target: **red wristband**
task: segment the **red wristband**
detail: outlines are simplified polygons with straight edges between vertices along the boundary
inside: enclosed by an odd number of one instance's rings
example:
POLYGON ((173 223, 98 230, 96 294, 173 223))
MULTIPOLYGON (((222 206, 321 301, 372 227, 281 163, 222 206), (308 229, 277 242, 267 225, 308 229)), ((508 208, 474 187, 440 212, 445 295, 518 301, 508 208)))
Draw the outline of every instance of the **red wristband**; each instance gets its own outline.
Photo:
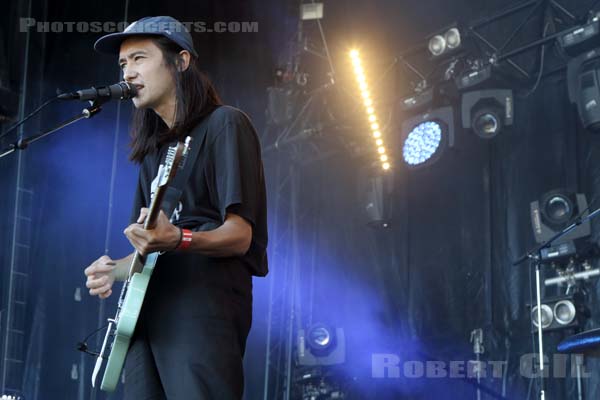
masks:
POLYGON ((177 250, 184 250, 191 246, 192 238, 192 231, 188 229, 182 229, 182 236, 179 244, 176 249, 177 250))

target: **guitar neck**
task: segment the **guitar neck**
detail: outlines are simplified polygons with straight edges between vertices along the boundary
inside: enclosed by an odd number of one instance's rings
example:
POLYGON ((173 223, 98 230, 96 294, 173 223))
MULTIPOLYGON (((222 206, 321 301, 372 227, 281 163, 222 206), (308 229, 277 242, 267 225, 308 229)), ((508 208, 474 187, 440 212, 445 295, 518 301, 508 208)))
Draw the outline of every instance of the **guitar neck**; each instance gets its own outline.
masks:
POLYGON ((157 220, 161 209, 160 205, 162 204, 162 201, 166 193, 166 186, 162 186, 157 188, 150 206, 144 225, 144 229, 148 230, 153 229, 156 227, 157 220))
MULTIPOLYGON (((152 198, 144 224, 143 229, 150 230, 156 227, 163 200, 166 194, 169 182, 173 180, 181 162, 187 155, 191 138, 187 136, 185 144, 178 142, 176 146, 169 148, 165 159, 165 164, 161 164, 157 176, 157 186, 152 198)), ((136 272, 140 272, 144 266, 145 262, 145 257, 140 256, 139 252, 136 249, 129 271, 129 279, 136 272)))
MULTIPOLYGON (((160 206, 164 197, 166 192, 166 186, 162 186, 157 188, 151 203, 149 209, 146 219, 144 223, 144 229, 148 230, 156 228, 157 221, 161 208, 160 206)), ((141 256, 137 250, 135 250, 134 255, 132 261, 130 265, 128 277, 130 278, 136 272, 140 272, 143 268, 145 262, 144 257, 141 256)))

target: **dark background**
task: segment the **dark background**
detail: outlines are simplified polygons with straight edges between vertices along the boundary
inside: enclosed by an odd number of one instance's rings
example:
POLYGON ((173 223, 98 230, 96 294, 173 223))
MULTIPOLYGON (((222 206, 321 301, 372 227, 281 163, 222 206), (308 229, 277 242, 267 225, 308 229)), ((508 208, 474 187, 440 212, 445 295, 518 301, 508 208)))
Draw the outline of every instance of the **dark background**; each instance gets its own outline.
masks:
MULTIPOLYGON (((149 15, 170 15, 183 21, 258 21, 258 33, 193 33, 202 64, 226 102, 247 111, 261 134, 269 198, 271 275, 255 281, 254 319, 246 356, 246 399, 263 398, 271 284, 288 297, 271 299, 282 309, 295 299, 294 331, 318 321, 345 328, 347 362, 335 370, 350 398, 475 399, 474 385, 459 379, 372 379, 371 354, 396 353, 403 360, 468 360, 474 357, 469 337, 472 329, 484 329, 485 359, 509 363, 503 378, 482 380, 490 390, 511 399, 536 398, 536 381, 519 376, 519 356, 534 352, 527 303, 532 302, 533 273, 528 265, 512 266, 512 261, 535 244, 529 218, 529 203, 551 189, 563 188, 595 198, 600 187, 600 138, 581 128, 576 109, 568 103, 563 56, 548 45, 545 72, 532 95, 524 96, 534 86, 539 68, 540 47, 516 58, 531 76, 527 80, 506 67, 515 93, 515 126, 488 142, 456 126, 456 145, 428 169, 407 170, 400 159, 399 127, 404 116, 397 109, 397 101, 408 92, 416 77, 396 60, 404 50, 423 41, 426 35, 459 20, 467 25, 522 1, 420 1, 326 2, 322 24, 336 72, 336 85, 317 97, 316 105, 299 125, 308 128, 315 120, 326 121, 318 137, 273 150, 272 144, 284 127, 267 125, 267 87, 273 84, 274 69, 289 62, 298 21, 298 3, 289 1, 159 2, 33 2, 13 1, 1 16, 2 84, 24 94, 26 114, 55 93, 118 81, 116 59, 92 52, 97 33, 32 33, 27 49, 25 33, 19 32, 19 18, 29 15, 41 21, 131 21, 149 15), (389 152, 396 159, 387 179, 392 183, 390 228, 376 231, 365 225, 365 176, 372 174, 372 152, 345 52, 352 46, 360 46, 368 66, 389 152), (27 73, 22 73, 26 55, 29 59, 27 73)), ((21 162, 22 188, 31 191, 31 208, 24 211, 31 220, 19 233, 28 244, 28 259, 20 261, 27 271, 23 390, 27 399, 87 399, 93 396, 88 383, 94 360, 75 351, 75 344, 98 326, 99 301, 86 293, 83 269, 106 251, 113 257, 125 256, 130 248, 122 232, 128 220, 137 170, 127 159, 129 103, 109 103, 93 120, 84 120, 32 145, 20 158, 13 154, 0 160, 2 191, 0 202, 0 263, 3 273, 3 311, 6 307, 14 220, 16 169, 21 162)), ((52 105, 25 126, 25 135, 49 127, 81 111, 81 104, 63 103, 52 105)), ((311 90, 326 81, 327 63, 308 52, 300 52, 301 68, 308 71, 311 90)), ((492 43, 501 44, 525 16, 502 20, 482 30, 492 43)), ((575 398, 574 378, 548 380, 548 399, 575 398)), ((539 14, 530 19, 513 46, 539 39, 544 24, 539 14)), ((593 376, 584 380, 584 398, 597 398, 599 378, 596 360, 587 358, 586 368, 593 376)), ((594 280, 587 285, 592 316, 586 327, 593 328, 599 316, 598 291, 594 280)), ((583 17, 595 2, 580 0, 560 3, 576 16, 583 17)), ((315 23, 304 25, 306 39, 322 52, 322 41, 315 23)), ((570 333, 547 334, 548 351, 570 333)), ((279 320, 271 334, 285 335, 286 320, 279 320)), ((270 390, 268 398, 282 398, 281 389, 270 390)), ((430 69, 427 57, 417 58, 416 63, 430 69)), ((270 386, 281 377, 270 368, 270 386)), ((114 308, 114 297, 104 307, 108 316, 114 308)), ((592 222, 593 236, 598 239, 597 221, 592 222)), ((563 27, 575 23, 563 17, 563 27)))

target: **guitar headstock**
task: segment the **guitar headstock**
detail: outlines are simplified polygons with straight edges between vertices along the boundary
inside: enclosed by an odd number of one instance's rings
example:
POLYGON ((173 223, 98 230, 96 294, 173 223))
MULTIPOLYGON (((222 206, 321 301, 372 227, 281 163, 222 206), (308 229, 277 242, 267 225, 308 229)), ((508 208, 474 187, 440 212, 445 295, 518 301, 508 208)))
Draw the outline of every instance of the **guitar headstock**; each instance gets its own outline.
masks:
POLYGON ((158 186, 164 186, 170 183, 175 176, 178 169, 182 168, 186 161, 192 139, 189 135, 186 139, 185 143, 177 142, 175 146, 170 146, 167 152, 165 163, 158 181, 158 186))

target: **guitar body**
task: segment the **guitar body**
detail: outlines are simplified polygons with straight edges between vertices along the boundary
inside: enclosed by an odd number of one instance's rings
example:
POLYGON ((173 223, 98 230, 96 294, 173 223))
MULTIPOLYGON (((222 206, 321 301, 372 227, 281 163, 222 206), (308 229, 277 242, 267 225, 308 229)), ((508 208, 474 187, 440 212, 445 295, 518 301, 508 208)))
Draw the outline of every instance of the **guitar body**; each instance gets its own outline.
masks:
POLYGON ((102 390, 111 392, 115 390, 119 380, 134 331, 137 324, 145 296, 154 267, 158 257, 158 253, 152 253, 147 256, 145 264, 141 273, 134 273, 130 280, 120 313, 118 322, 115 331, 115 336, 111 351, 107 361, 101 386, 102 390))
MULTIPOLYGON (((100 389, 109 392, 114 391, 119 381, 134 332, 139 318, 143 303, 156 262, 160 253, 155 252, 142 257, 135 250, 129 270, 128 277, 122 288, 115 317, 110 319, 102 347, 98 354, 92 375, 92 386, 95 387, 97 377, 105 360, 107 361, 100 389), (106 348, 111 352, 105 357, 106 348)), ((187 136, 185 144, 180 142, 174 147, 169 147, 164 165, 159 166, 157 189, 153 196, 143 229, 154 229, 166 191, 166 187, 174 178, 178 169, 182 166, 183 161, 187 155, 191 138, 187 136)))

